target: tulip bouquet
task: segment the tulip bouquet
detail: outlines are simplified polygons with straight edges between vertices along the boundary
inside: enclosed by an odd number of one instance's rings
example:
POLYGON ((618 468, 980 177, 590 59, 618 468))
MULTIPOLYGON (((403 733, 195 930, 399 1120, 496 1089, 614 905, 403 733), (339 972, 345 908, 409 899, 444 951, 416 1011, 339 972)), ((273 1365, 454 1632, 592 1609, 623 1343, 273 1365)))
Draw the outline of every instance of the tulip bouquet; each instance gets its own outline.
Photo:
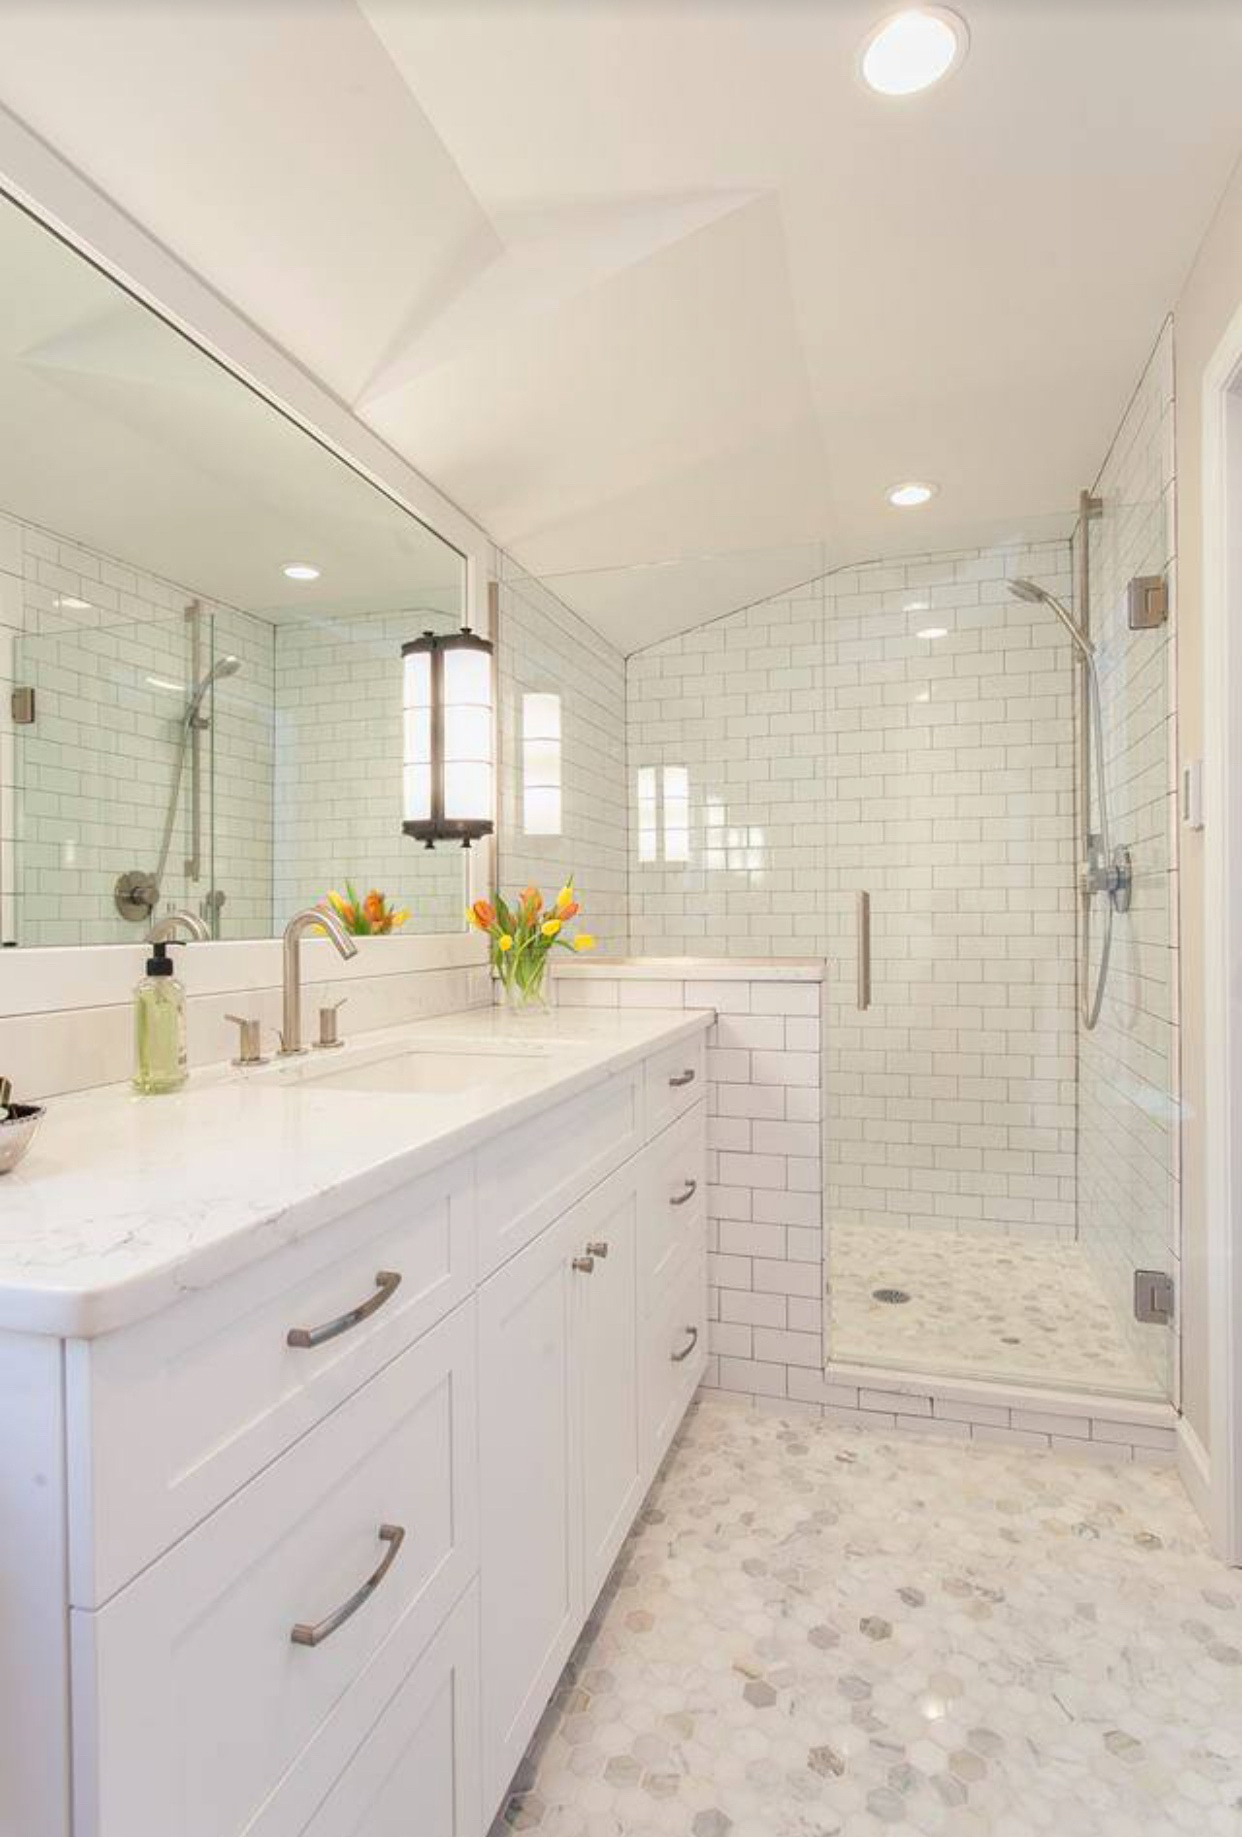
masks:
POLYGON ((388 900, 385 894, 373 889, 361 900, 351 884, 346 881, 346 896, 331 890, 320 904, 324 908, 334 912, 348 933, 360 936, 390 934, 408 921, 410 915, 408 909, 396 909, 388 900))
POLYGON ((559 947, 583 953, 595 947, 596 938, 581 930, 571 937, 564 930, 580 912, 571 876, 547 909, 541 892, 533 886, 527 886, 511 905, 497 892, 492 901, 481 899, 472 904, 468 915, 471 926, 489 936, 491 964, 511 1007, 518 1013, 546 1008, 546 981, 552 949, 559 947))

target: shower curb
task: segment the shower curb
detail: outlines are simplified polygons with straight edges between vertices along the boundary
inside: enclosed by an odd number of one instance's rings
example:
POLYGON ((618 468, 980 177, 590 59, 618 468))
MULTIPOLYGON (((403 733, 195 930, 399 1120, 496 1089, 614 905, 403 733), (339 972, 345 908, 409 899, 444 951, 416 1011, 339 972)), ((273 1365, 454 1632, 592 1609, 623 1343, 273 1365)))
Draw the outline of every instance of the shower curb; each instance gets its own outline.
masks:
POLYGON ((738 1397, 764 1410, 814 1416, 856 1426, 1058 1452, 1089 1460, 1173 1464, 1177 1457, 1178 1414, 1171 1404, 1154 1400, 1106 1397, 1097 1394, 836 1364, 823 1371, 790 1370, 788 1394, 780 1396, 744 1392, 714 1382, 717 1372, 711 1363, 703 1386, 718 1395, 738 1397))

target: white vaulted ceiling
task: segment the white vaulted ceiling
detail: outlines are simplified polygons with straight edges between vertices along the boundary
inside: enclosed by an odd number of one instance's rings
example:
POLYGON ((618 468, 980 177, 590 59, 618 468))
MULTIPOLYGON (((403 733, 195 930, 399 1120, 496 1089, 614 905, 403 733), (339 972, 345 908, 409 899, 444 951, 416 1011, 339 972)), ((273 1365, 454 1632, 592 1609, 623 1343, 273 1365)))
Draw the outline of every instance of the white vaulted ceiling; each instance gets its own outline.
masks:
POLYGON ((529 568, 552 574, 625 650, 772 588, 809 552, 833 560, 990 539, 1064 516, 1091 477, 1242 146, 1242 10, 1209 0, 960 0, 973 36, 966 66, 936 91, 899 101, 868 94, 854 78, 854 55, 885 0, 362 0, 267 3, 0 0, 0 98, 330 386, 529 568), (932 505, 904 516, 885 506, 884 487, 910 475, 940 483, 932 505), (698 570, 615 570, 713 556, 698 570))

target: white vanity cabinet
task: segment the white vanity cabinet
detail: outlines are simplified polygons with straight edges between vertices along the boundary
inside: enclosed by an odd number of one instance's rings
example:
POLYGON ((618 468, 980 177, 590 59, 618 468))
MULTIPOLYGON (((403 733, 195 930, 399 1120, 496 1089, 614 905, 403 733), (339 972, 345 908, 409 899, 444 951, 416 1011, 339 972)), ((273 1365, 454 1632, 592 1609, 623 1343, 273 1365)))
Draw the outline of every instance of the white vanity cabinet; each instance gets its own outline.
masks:
MULTIPOLYGON (((33 1352, 12 1370, 48 1373, 40 1463, 50 1468, 59 1424, 65 1482, 41 1507, 45 1550, 0 1577, 49 1646, 34 1724, 0 1702, 0 1779, 20 1813, 11 1830, 0 1790, 1 1837, 483 1837, 704 1368, 706 1311, 704 1017, 669 1022, 652 1050, 405 1182, 367 1175, 369 1195, 266 1255, 117 1330, 84 1340, 26 1340, 33 1352), (32 1750, 17 1756, 5 1719, 32 1750)), ((0 1447, 0 1508, 10 1479, 0 1447)), ((19 1672, 0 1664, 5 1690, 19 1672)))
POLYGON ((480 1291, 482 1546, 483 1766, 488 1799, 494 1804, 507 1786, 705 1367, 706 1356, 706 1106, 697 1099, 676 1121, 490 1279, 480 1291), (673 1236, 665 1284, 650 1266, 673 1236))
POLYGON ((484 1779, 493 1802, 505 1791, 641 1501, 647 1481, 642 1468, 635 1242, 645 1179, 641 1156, 625 1165, 485 1283, 480 1294, 484 1779))

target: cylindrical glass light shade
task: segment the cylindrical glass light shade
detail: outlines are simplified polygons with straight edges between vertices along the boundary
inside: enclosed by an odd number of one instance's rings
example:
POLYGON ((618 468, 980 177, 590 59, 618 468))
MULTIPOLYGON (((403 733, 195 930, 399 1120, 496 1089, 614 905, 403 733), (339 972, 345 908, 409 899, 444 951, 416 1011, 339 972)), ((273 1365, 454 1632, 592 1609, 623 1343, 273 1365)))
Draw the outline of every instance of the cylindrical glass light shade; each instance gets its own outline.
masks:
POLYGON ((561 704, 559 695, 547 692, 531 692, 522 697, 523 827, 527 836, 558 836, 562 833, 561 722, 561 704))
POLYGON ((493 737, 492 644, 464 628, 460 633, 445 635, 428 633, 404 646, 404 750, 403 829, 430 847, 438 840, 460 840, 464 845, 491 832, 494 770, 493 737))

